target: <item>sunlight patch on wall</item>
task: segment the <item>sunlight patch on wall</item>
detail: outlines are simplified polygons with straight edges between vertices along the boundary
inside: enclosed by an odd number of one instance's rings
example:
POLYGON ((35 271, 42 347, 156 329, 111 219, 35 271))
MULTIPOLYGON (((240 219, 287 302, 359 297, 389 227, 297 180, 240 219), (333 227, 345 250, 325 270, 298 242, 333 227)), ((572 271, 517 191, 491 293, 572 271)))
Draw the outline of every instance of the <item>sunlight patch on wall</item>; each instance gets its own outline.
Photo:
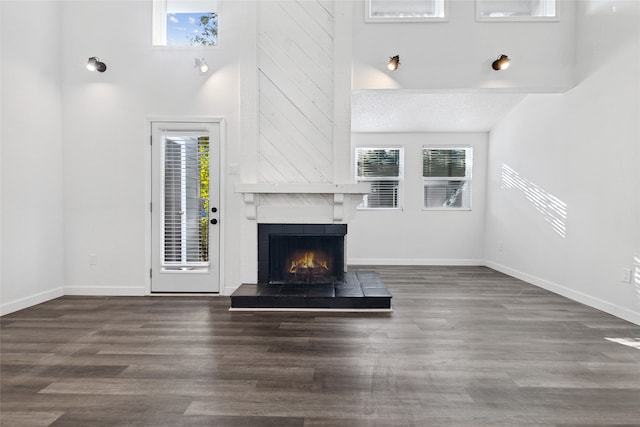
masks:
POLYGON ((507 165, 503 164, 502 169, 502 189, 514 189, 522 191, 525 197, 544 218, 552 227, 557 234, 564 238, 566 234, 567 204, 538 186, 529 180, 521 177, 517 172, 507 165))

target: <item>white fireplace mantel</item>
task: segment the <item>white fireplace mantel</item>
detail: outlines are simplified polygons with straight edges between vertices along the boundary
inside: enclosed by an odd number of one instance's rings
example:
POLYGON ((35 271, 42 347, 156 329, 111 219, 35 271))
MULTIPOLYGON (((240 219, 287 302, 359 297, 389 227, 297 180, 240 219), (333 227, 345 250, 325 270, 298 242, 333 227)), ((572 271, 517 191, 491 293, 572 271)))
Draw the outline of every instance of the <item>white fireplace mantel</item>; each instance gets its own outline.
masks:
POLYGON ((235 185, 235 192, 242 193, 246 209, 246 218, 252 220, 258 220, 259 194, 289 194, 293 195, 316 194, 326 194, 333 195, 333 221, 341 221, 345 218, 344 211, 345 196, 357 198, 361 200, 364 195, 368 193, 370 189, 370 185, 366 183, 347 183, 343 184, 323 183, 239 183, 235 185))
POLYGON ((321 183, 316 184, 310 183, 238 183, 235 187, 236 192, 245 194, 250 193, 258 194, 262 193, 269 194, 359 194, 363 195, 369 193, 369 184, 363 183, 351 183, 343 184, 321 183))

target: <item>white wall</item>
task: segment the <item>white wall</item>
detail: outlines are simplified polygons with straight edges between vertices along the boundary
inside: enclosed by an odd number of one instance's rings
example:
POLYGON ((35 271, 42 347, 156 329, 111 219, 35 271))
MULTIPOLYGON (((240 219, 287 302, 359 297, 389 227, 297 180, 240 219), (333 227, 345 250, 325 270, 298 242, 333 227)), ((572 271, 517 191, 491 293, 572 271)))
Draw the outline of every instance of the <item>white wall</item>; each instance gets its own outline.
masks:
POLYGON ((354 133, 351 140, 354 146, 383 146, 387 145, 404 147, 405 169, 403 188, 403 208, 399 210, 359 210, 348 226, 348 240, 347 255, 349 264, 369 265, 373 264, 384 265, 396 264, 405 265, 482 265, 484 261, 484 241, 487 133, 438 134, 434 133, 354 133), (472 206, 471 211, 438 211, 422 209, 423 190, 422 181, 422 146, 431 145, 470 145, 473 149, 472 206))
POLYGON ((620 281, 622 269, 633 269, 633 259, 640 249, 640 197, 640 143, 639 117, 640 113, 640 39, 639 2, 581 1, 578 22, 578 70, 581 81, 576 88, 562 95, 531 95, 515 108, 490 134, 486 254, 491 266, 626 319, 640 323, 640 294, 631 283, 620 281))
MULTIPOLYGON (((219 47, 172 48, 151 46, 151 1, 110 1, 65 1, 63 11, 63 107, 65 215, 65 294, 98 294, 143 295, 148 289, 149 261, 148 215, 149 211, 150 153, 147 124, 147 118, 223 117, 226 128, 223 164, 242 164, 240 66, 247 38, 245 2, 226 2, 220 5, 219 47), (84 66, 90 56, 98 56, 109 67, 105 73, 89 73, 84 66), (194 67, 195 57, 205 58, 210 67, 208 74, 202 76, 194 67), (95 254, 96 265, 90 266, 90 254, 95 254)), ((226 175, 220 225, 228 236, 238 236, 240 198, 232 188, 241 175, 226 175)), ((222 251, 226 256, 225 281, 239 285, 239 244, 237 239, 228 238, 222 251)))
POLYGON ((58 1, 1 1, 0 5, 1 13, 1 61, 2 111, 1 218, 2 238, 1 259, 0 314, 12 312, 62 295, 64 258, 62 160, 60 44, 61 7, 58 1))
POLYGON ((560 0, 560 22, 475 22, 475 0, 449 0, 450 7, 449 20, 443 23, 365 23, 364 1, 354 2, 353 27, 353 86, 354 90, 383 89, 441 90, 446 89, 500 89, 522 92, 560 91, 572 86, 574 81, 575 47, 575 0, 560 0), (508 73, 497 73, 491 69, 491 63, 501 54, 507 54, 513 61, 508 73), (390 73, 386 70, 386 61, 393 55, 399 55, 401 64, 397 71, 390 73))

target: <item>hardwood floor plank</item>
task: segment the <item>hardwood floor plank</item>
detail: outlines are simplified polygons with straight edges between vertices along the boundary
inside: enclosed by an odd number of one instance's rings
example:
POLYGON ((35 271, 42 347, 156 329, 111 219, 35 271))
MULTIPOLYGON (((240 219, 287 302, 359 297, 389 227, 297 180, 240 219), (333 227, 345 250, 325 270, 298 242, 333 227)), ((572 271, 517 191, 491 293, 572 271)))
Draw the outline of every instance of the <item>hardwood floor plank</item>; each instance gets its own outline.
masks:
POLYGON ((392 313, 278 312, 229 312, 230 298, 201 296, 125 297, 63 297, 0 318, 0 425, 11 427, 229 426, 329 427, 486 426, 640 426, 640 349, 618 343, 615 338, 640 339, 640 327, 484 267, 384 267, 361 267, 378 273, 393 296, 392 313))
POLYGON ((61 416, 64 415, 64 412, 56 411, 49 412, 45 411, 30 411, 26 412, 14 411, 12 412, 3 412, 0 421, 0 425, 11 426, 48 427, 61 416))

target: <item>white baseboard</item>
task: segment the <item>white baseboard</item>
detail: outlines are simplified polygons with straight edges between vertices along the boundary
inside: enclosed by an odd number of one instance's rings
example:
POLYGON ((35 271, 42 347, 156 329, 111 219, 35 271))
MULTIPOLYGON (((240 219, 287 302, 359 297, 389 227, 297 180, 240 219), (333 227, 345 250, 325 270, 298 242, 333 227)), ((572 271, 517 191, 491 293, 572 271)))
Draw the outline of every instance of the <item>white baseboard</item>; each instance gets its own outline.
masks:
POLYGON ((111 286, 64 286, 64 295, 83 296, 142 296, 146 295, 146 291, 145 287, 133 287, 111 286))
POLYGON ((640 313, 635 312, 626 308, 615 305, 608 302, 574 290, 561 285, 502 265, 491 261, 485 261, 485 265, 490 268, 557 294, 607 313, 640 326, 640 313))
POLYGON ((233 292, 241 286, 241 284, 238 284, 238 286, 234 287, 225 286, 220 292, 220 295, 223 296, 229 296, 233 294, 233 292))
POLYGON ((368 258, 351 258, 347 260, 347 266, 365 266, 370 265, 387 266, 484 266, 486 262, 482 259, 390 259, 368 258))
POLYGON ((63 288, 56 288, 51 290, 50 290, 13 301, 0 305, 0 316, 8 314, 57 298, 64 295, 63 288))

